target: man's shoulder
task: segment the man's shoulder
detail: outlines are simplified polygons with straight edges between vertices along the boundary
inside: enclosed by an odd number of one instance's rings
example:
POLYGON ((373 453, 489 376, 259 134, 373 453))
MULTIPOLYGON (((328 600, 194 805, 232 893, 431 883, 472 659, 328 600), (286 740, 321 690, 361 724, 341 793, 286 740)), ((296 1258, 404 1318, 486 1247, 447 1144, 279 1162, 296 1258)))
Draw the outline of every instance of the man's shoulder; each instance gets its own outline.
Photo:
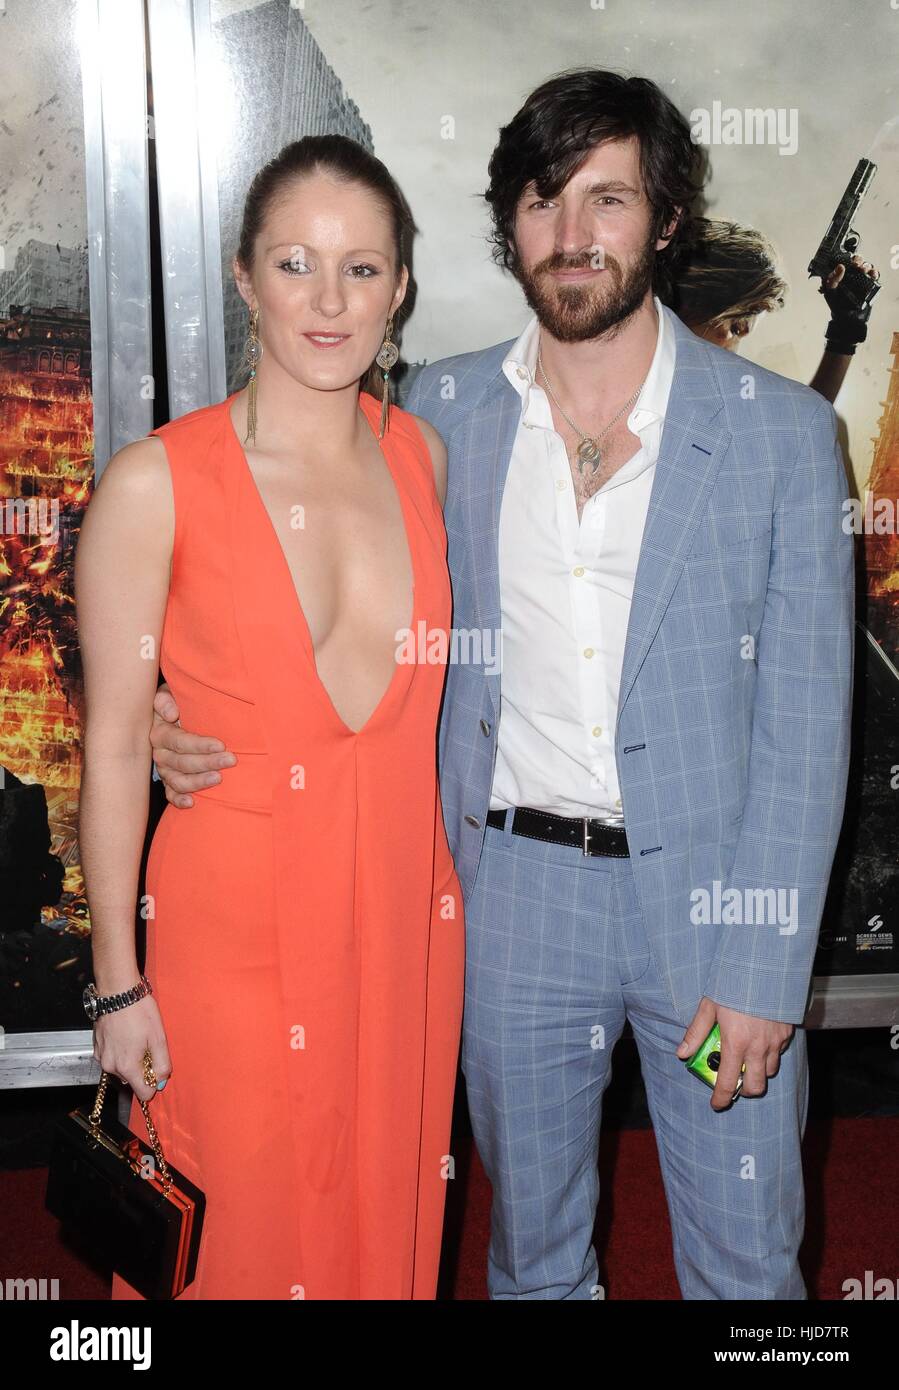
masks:
POLYGON ((707 355, 707 363, 714 374, 724 404, 725 418, 730 428, 742 430, 749 428, 780 430, 793 429, 804 432, 817 416, 822 420, 835 413, 829 401, 811 387, 702 339, 702 347, 707 355))
POLYGON ((406 408, 424 416, 444 435, 477 408, 501 371, 504 359, 516 340, 512 338, 504 342, 466 353, 451 355, 420 367, 402 397, 406 408))

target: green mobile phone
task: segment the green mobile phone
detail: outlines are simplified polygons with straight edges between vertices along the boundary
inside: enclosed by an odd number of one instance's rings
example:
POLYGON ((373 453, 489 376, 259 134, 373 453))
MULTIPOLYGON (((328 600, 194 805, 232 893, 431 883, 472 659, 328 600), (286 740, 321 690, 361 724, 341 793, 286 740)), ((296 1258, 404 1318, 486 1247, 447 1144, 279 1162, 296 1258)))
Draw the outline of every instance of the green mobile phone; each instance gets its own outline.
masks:
MULTIPOLYGON (((697 1051, 685 1061, 686 1068, 711 1088, 715 1086, 721 1059, 721 1043, 719 1026, 716 1022, 705 1040, 697 1051)), ((734 1098, 738 1095, 742 1087, 743 1081, 742 1073, 738 1080, 734 1098)), ((745 1064, 741 1067, 741 1072, 745 1072, 745 1064)))

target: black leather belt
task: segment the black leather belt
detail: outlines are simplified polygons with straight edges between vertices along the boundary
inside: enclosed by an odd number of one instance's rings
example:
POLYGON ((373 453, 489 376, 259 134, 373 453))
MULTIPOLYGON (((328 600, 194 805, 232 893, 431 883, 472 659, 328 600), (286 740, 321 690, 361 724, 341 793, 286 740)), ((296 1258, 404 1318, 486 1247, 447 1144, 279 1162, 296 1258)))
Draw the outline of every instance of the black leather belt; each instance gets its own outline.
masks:
MULTIPOLYGON (((575 846, 581 849, 586 856, 630 857, 626 833, 624 827, 612 826, 593 818, 569 818, 524 807, 516 807, 512 814, 512 833, 539 840, 575 846)), ((486 824, 500 829, 504 828, 506 811, 502 810, 489 810, 486 824)))

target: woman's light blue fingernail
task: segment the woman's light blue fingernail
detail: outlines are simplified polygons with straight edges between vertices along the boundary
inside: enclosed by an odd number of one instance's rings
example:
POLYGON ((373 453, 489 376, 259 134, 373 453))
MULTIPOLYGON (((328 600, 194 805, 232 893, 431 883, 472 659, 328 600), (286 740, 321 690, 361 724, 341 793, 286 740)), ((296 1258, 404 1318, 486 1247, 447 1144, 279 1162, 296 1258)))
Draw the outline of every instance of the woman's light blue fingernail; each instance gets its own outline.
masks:
POLYGON ((157 1082, 157 1090, 162 1090, 167 1083, 167 1079, 157 1082))

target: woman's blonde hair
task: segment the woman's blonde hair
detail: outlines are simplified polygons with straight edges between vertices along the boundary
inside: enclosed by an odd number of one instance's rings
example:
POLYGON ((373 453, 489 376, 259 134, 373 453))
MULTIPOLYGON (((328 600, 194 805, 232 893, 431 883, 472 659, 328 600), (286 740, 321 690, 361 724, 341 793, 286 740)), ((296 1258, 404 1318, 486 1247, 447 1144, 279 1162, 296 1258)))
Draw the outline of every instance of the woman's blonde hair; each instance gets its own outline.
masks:
POLYGON ((762 312, 783 308, 788 284, 777 274, 775 249, 758 230, 725 220, 697 217, 691 223, 689 236, 681 246, 675 263, 672 290, 665 301, 684 322, 693 329, 726 326, 737 320, 753 318, 762 312))

